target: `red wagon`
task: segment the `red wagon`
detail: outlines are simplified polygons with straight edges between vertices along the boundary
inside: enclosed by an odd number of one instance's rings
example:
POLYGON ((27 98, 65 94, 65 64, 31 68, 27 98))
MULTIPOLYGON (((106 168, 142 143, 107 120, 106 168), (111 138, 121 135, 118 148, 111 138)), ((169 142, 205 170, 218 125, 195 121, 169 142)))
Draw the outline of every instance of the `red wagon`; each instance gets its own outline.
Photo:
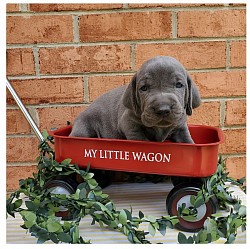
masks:
POLYGON ((218 155, 218 150, 219 144, 223 142, 223 132, 218 128, 208 126, 194 125, 190 125, 189 130, 195 144, 164 142, 153 142, 95 138, 69 137, 71 130, 71 126, 63 127, 49 133, 55 138, 55 152, 57 161, 61 161, 67 158, 72 158, 72 163, 76 163, 81 167, 85 167, 90 163, 92 169, 98 169, 133 172, 175 176, 198 177, 205 177, 210 176, 215 173, 217 167, 218 155))
POLYGON ((49 133, 55 138, 55 148, 56 160, 59 162, 67 158, 71 158, 73 163, 85 168, 90 164, 92 169, 132 172, 165 175, 172 176, 172 181, 175 186, 168 195, 167 200, 167 209, 170 215, 177 215, 179 206, 183 203, 190 209, 194 209, 196 213, 196 219, 189 221, 179 218, 178 228, 187 231, 197 231, 202 227, 206 218, 216 211, 216 202, 212 199, 208 202, 195 209, 190 202, 190 196, 195 195, 199 191, 201 186, 199 180, 202 177, 208 177, 215 173, 217 168, 219 144, 223 143, 224 137, 221 129, 215 127, 198 125, 190 125, 189 130, 195 144, 179 143, 174 143, 169 141, 161 142, 134 141, 128 140, 89 138, 69 137, 72 126, 63 127, 49 133))

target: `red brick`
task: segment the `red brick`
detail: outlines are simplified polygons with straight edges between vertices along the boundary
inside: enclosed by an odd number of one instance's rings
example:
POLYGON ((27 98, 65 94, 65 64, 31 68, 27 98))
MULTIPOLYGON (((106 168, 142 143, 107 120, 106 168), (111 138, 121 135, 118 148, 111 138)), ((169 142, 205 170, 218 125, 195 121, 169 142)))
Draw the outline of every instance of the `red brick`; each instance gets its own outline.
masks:
POLYGON ((19 4, 6 4, 6 12, 19 12, 20 11, 19 8, 19 4))
POLYGON ((226 129, 228 130, 224 130, 223 132, 225 136, 225 141, 221 146, 220 150, 222 154, 230 154, 245 153, 246 151, 246 129, 226 129))
POLYGON ((80 17, 79 26, 80 24, 80 39, 82 42, 105 41, 135 40, 142 39, 162 39, 171 37, 172 27, 172 21, 171 12, 163 11, 158 12, 132 12, 118 13, 96 14, 84 15, 80 17))
POLYGON ((84 110, 87 107, 81 106, 68 106, 64 107, 58 107, 42 108, 38 108, 37 110, 39 117, 40 124, 39 128, 42 132, 45 128, 48 132, 52 128, 59 128, 66 125, 67 121, 73 122, 80 112, 84 110))
POLYGON ((231 67, 246 67, 246 41, 232 41, 231 44, 231 67))
POLYGON ((72 16, 68 15, 52 16, 54 15, 44 16, 7 16, 7 27, 6 31, 7 41, 8 44, 33 43, 45 43, 68 42, 73 42, 73 23, 72 16))
POLYGON ((245 125, 246 123, 246 100, 229 100, 227 101, 226 102, 226 112, 225 125, 245 125))
POLYGON ((209 72, 205 72, 191 73, 190 75, 193 80, 197 86, 202 97, 221 97, 225 96, 229 97, 238 96, 246 96, 246 70, 235 70, 233 71, 223 71, 209 72))
POLYGON ((92 101, 96 99, 97 97, 106 92, 119 86, 128 84, 130 81, 132 77, 132 75, 117 75, 113 76, 90 76, 88 80, 89 86, 89 100, 92 101))
POLYGON ((192 116, 188 116, 188 123, 190 124, 209 125, 219 127, 220 125, 220 102, 203 102, 199 107, 193 110, 192 116))
POLYGON ((141 44, 136 46, 136 68, 139 68, 143 62, 155 56, 160 55, 171 56, 177 59, 188 69, 216 68, 221 68, 226 67, 226 46, 225 42, 216 42, 213 41, 209 42, 191 42, 175 43, 163 44, 159 43, 147 44, 141 44))
POLYGON ((73 11, 88 10, 92 10, 111 9, 118 9, 123 7, 123 4, 30 4, 30 10, 33 11, 37 12, 58 11, 56 12, 65 11, 73 11))
POLYGON ((29 125, 24 116, 20 110, 11 109, 7 109, 6 114, 6 124, 7 134, 29 134, 31 131, 31 129, 29 125))
POLYGON ((35 74, 35 69, 34 58, 33 54, 32 49, 27 48, 9 49, 7 51, 7 75, 31 75, 35 74))
POLYGON ((18 189, 19 187, 19 180, 22 179, 26 179, 29 177, 33 177, 33 173, 36 173, 37 171, 37 167, 35 166, 8 166, 6 172, 6 185, 7 191, 14 191, 18 189))
POLYGON ((226 167, 229 173, 229 176, 233 177, 237 179, 239 179, 243 177, 246 177, 246 157, 230 157, 226 159, 226 167))
POLYGON ((242 36, 246 35, 246 10, 215 10, 213 11, 182 11, 178 12, 178 37, 213 37, 242 36))
MULTIPOLYGON (((49 78, 43 79, 21 80, 10 81, 24 104, 31 104, 54 103, 82 103, 84 100, 83 79, 80 77, 69 77, 65 78, 49 78)), ((7 100, 8 104, 14 104, 16 103, 8 91, 7 93, 7 100)))
POLYGON ((42 48, 39 50, 40 58, 40 63, 41 73, 46 74, 64 74, 71 73, 94 72, 102 72, 115 71, 130 70, 130 45, 98 45, 96 46, 88 46, 72 47, 50 48, 42 48))
POLYGON ((34 161, 37 157, 39 155, 38 146, 39 140, 35 137, 8 137, 7 140, 6 150, 7 154, 7 162, 27 162, 34 161))

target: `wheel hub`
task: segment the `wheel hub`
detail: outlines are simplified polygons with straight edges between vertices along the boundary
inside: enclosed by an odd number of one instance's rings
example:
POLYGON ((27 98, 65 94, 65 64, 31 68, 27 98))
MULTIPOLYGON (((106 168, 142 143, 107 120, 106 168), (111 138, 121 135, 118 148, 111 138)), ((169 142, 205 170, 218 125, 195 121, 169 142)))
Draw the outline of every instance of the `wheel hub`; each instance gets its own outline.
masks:
POLYGON ((194 220, 190 220, 190 222, 196 222, 202 219, 206 214, 207 208, 206 209, 206 204, 203 204, 197 208, 193 207, 193 206, 190 201, 190 199, 191 195, 186 195, 182 197, 181 197, 177 203, 177 211, 179 206, 180 208, 184 202, 186 206, 189 209, 190 213, 190 215, 193 215, 195 219, 194 220))

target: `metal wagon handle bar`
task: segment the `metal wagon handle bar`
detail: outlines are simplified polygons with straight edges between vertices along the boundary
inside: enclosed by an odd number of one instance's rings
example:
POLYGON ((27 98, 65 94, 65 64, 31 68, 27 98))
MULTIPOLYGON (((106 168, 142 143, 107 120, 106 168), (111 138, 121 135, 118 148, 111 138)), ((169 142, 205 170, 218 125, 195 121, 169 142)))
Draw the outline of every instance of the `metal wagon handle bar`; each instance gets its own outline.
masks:
POLYGON ((35 134, 41 143, 42 141, 43 143, 44 139, 42 133, 41 133, 33 119, 23 104, 21 100, 18 96, 16 92, 7 78, 6 81, 6 85, 9 91, 20 109, 28 122, 30 125, 35 134))

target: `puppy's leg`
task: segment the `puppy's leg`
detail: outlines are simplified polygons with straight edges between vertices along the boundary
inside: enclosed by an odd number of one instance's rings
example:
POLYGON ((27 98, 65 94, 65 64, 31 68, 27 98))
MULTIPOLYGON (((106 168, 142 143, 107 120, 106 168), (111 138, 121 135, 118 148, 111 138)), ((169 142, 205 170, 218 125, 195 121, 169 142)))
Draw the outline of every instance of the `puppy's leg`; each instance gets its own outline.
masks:
POLYGON ((140 119, 134 115, 134 113, 129 110, 125 110, 127 111, 124 111, 119 120, 118 124, 118 128, 119 130, 127 140, 136 140, 149 141, 144 132, 143 129, 140 119))
POLYGON ((76 119, 73 127, 71 132, 69 136, 80 137, 91 137, 93 138, 97 137, 96 131, 88 124, 88 121, 84 120, 86 121, 80 119, 76 119))
POLYGON ((172 142, 183 143, 189 143, 194 144, 194 142, 186 125, 185 126, 178 129, 171 135, 170 139, 172 142))
POLYGON ((131 129, 128 131, 124 132, 124 134, 127 140, 134 140, 149 141, 149 140, 142 131, 141 129, 131 129))

